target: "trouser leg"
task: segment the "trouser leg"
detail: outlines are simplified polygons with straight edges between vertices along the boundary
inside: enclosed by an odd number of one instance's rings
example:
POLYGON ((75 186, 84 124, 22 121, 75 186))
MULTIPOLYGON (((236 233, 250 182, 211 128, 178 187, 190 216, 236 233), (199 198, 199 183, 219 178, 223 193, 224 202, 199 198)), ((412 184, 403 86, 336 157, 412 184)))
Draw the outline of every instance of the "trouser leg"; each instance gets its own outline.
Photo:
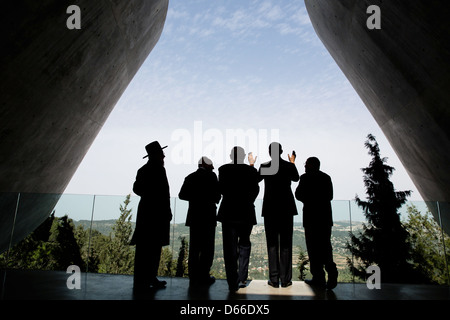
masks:
POLYGON ((238 273, 237 269, 238 251, 238 239, 236 229, 232 224, 226 223, 222 223, 223 247, 224 258, 226 275, 227 277, 227 282, 230 288, 236 288, 238 284, 238 273))
POLYGON ((238 242, 239 252, 239 270, 238 275, 239 273, 238 280, 241 281, 246 281, 248 277, 248 271, 251 249, 251 243, 250 238, 251 232, 253 225, 242 225, 239 229, 239 238, 238 242))
POLYGON ((332 279, 333 281, 337 281, 338 271, 336 265, 333 260, 333 251, 331 243, 331 237, 332 227, 327 228, 323 231, 325 232, 324 239, 324 256, 323 258, 325 270, 327 271, 328 275, 328 280, 332 279))
POLYGON ((293 218, 288 219, 290 220, 283 221, 280 230, 280 263, 279 276, 282 283, 285 284, 289 283, 292 279, 292 248, 293 226, 293 218))
POLYGON ((150 260, 146 249, 142 244, 137 244, 135 250, 134 274, 133 284, 135 288, 148 287, 150 286, 150 280, 147 273, 147 269, 150 260))
POLYGON ((274 283, 278 283, 279 281, 280 266, 279 259, 279 237, 276 226, 274 221, 271 221, 271 219, 265 218, 265 228, 267 248, 268 256, 269 276, 269 280, 274 283))
POLYGON ((200 276, 204 279, 210 277, 210 270, 212 266, 214 258, 215 232, 215 227, 210 227, 204 228, 203 239, 200 239, 200 247, 199 264, 199 268, 200 276))
POLYGON ((199 260, 200 254, 200 248, 201 238, 198 230, 193 226, 190 227, 189 249, 188 266, 189 278, 192 280, 197 280, 199 277, 199 268, 200 264, 199 260))
POLYGON ((161 252, 162 248, 161 245, 152 245, 150 248, 150 259, 149 268, 150 282, 152 283, 157 280, 157 276, 160 262, 161 252))
POLYGON ((305 228, 305 237, 307 248, 310 265, 310 269, 313 279, 314 280, 320 283, 325 283, 325 274, 323 269, 324 265, 323 258, 323 252, 321 252, 322 249, 321 242, 323 242, 320 235, 320 231, 315 229, 309 228, 305 228))
POLYGON ((161 245, 157 245, 137 244, 135 254, 134 277, 134 287, 145 288, 149 287, 155 280, 156 278, 159 266, 161 251, 161 245))

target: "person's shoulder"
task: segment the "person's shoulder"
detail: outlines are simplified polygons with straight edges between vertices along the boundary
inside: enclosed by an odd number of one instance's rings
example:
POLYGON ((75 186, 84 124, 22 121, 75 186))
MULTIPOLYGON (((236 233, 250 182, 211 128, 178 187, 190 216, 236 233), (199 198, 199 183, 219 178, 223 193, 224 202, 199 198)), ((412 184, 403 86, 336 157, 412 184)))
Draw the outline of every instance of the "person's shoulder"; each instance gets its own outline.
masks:
POLYGON ((282 165, 288 167, 296 167, 295 163, 293 163, 289 161, 282 159, 280 159, 281 166, 282 165))
POLYGON ((254 174, 258 172, 258 171, 254 166, 246 165, 245 164, 246 168, 245 170, 252 174, 254 174))
POLYGON ((195 177, 199 175, 199 174, 198 170, 195 171, 189 174, 184 178, 187 180, 194 179, 195 177))
POLYGON ((200 176, 206 179, 210 179, 213 178, 217 179, 217 176, 215 172, 214 171, 204 170, 206 169, 201 169, 199 168, 195 173, 199 176, 200 176))
POLYGON ((329 176, 328 174, 324 172, 319 170, 319 174, 323 177, 327 179, 330 179, 331 180, 330 174, 329 176))
POLYGON ((141 174, 149 170, 149 166, 147 162, 146 164, 145 164, 138 169, 137 173, 140 174, 141 172, 141 174))
POLYGON ((228 170, 231 165, 230 163, 226 163, 228 164, 224 164, 218 168, 219 173, 220 171, 224 171, 228 170))
POLYGON ((270 167, 271 165, 271 161, 266 161, 268 162, 261 163, 260 167, 270 167))

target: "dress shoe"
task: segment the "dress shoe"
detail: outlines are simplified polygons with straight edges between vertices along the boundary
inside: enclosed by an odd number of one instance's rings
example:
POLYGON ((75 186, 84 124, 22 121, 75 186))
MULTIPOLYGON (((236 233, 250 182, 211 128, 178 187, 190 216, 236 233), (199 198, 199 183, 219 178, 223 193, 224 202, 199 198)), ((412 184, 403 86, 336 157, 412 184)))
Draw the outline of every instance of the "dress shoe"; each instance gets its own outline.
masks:
POLYGON ((337 285, 337 278, 336 278, 332 277, 334 278, 329 278, 327 283, 326 286, 327 289, 330 290, 334 289, 337 285))
POLYGON ((313 279, 309 280, 305 280, 305 283, 309 285, 310 286, 318 288, 324 289, 326 288, 326 284, 325 281, 320 281, 313 279))
POLYGON ((216 282, 214 281, 216 280, 214 276, 210 276, 206 278, 205 279, 203 282, 205 285, 211 285, 216 282))
POLYGON ((275 288, 279 288, 279 282, 273 282, 269 280, 268 283, 268 285, 273 287, 275 288))
POLYGON ((284 288, 288 287, 292 285, 292 281, 290 281, 286 283, 282 283, 281 286, 283 288, 284 288))
POLYGON ((134 287, 133 288, 133 294, 136 295, 143 295, 148 294, 154 291, 152 289, 150 286, 146 287, 142 286, 136 286, 134 287))
POLYGON ((233 286, 229 286, 229 289, 230 293, 233 293, 238 291, 239 290, 239 286, 237 284, 236 286, 232 285, 233 286))
POLYGON ((164 288, 166 287, 167 283, 166 281, 161 281, 157 279, 156 279, 151 283, 151 287, 155 289, 159 289, 164 288))

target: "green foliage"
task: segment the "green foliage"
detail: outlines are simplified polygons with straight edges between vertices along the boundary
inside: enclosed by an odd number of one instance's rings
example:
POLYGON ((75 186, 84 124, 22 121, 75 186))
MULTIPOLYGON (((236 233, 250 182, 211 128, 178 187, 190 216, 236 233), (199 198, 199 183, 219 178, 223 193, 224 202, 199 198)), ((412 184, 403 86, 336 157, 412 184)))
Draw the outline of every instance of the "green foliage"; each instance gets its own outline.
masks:
POLYGON ((356 235, 352 235, 347 247, 357 260, 357 265, 348 258, 347 262, 352 272, 363 280, 366 276, 366 269, 371 265, 375 264, 379 266, 382 272, 383 282, 409 282, 422 281, 413 267, 409 262, 411 258, 411 248, 408 240, 408 233, 400 220, 398 209, 406 202, 406 198, 410 195, 411 191, 396 191, 390 179, 394 169, 386 164, 387 158, 381 158, 378 144, 374 136, 369 134, 365 145, 372 159, 368 167, 362 169, 364 174, 363 178, 367 196, 366 202, 356 196, 356 202, 364 211, 367 223, 363 225, 363 231, 356 235))
MULTIPOLYGON (((68 266, 74 264, 80 266, 82 271, 133 274, 134 260, 134 246, 129 246, 129 240, 132 234, 133 225, 132 220, 129 194, 119 209, 121 214, 117 220, 93 222, 90 230, 91 222, 78 221, 75 229, 73 221, 66 216, 57 219, 53 213, 32 233, 8 252, 0 255, 0 268, 8 268, 42 270, 66 270, 68 266)), ((449 253, 450 239, 439 227, 428 212, 424 217, 415 207, 408 207, 408 220, 402 223, 398 220, 390 218, 395 222, 393 227, 386 223, 387 217, 377 217, 376 212, 394 212, 398 218, 396 210, 380 210, 384 206, 373 199, 380 193, 371 184, 371 193, 367 201, 360 200, 360 204, 365 206, 368 223, 363 225, 362 233, 353 236, 344 245, 347 231, 343 231, 346 225, 336 221, 332 237, 335 254, 343 261, 343 257, 354 254, 354 264, 347 258, 349 269, 339 268, 339 282, 361 281, 353 278, 359 272, 363 281, 366 276, 365 267, 373 263, 380 264, 377 259, 377 250, 387 250, 381 246, 402 247, 392 241, 404 241, 403 247, 408 253, 399 252, 398 256, 405 260, 402 265, 408 267, 398 271, 411 275, 413 269, 415 277, 398 277, 410 283, 419 281, 445 284, 449 282, 446 260, 450 262, 450 253, 444 258, 443 243, 449 253), (376 240, 383 236, 390 237, 391 241, 386 243, 376 240), (403 229, 400 234, 407 237, 393 237, 392 232, 396 232, 403 229), (389 227, 387 232, 383 232, 381 225, 389 227)), ((190 229, 182 224, 176 224, 172 235, 180 241, 173 241, 171 246, 162 249, 158 276, 175 277, 188 277, 188 258, 189 244, 186 240, 190 229)), ((262 226, 257 226, 252 237, 252 252, 249 271, 249 279, 267 279, 268 275, 265 235, 262 226)), ((294 243, 300 244, 294 250, 295 261, 294 278, 304 280, 308 273, 308 257, 305 248, 304 233, 300 230, 294 229, 294 243)), ((222 251, 223 244, 220 236, 216 240, 216 256, 210 273, 218 279, 226 279, 222 251)), ((374 184, 379 183, 374 174, 364 180, 374 184)), ((385 268, 382 267, 382 281, 387 282, 385 268)), ((222 233, 220 224, 217 233, 222 233)), ((396 197, 396 201, 402 201, 401 197, 396 197)), ((387 171, 393 172, 393 167, 387 171)))
POLYGON ((132 209, 128 209, 128 205, 130 202, 130 195, 127 195, 123 205, 120 205, 120 211, 121 213, 119 217, 116 221, 105 245, 103 254, 99 268, 99 272, 103 273, 120 274, 133 274, 134 268, 134 249, 129 245, 133 230, 132 229, 131 219, 132 217, 131 213, 132 209))
POLYGON ((427 278, 430 282, 443 285, 449 283, 448 263, 450 260, 450 255, 449 251, 450 245, 450 237, 444 233, 438 224, 433 218, 430 212, 422 215, 414 205, 407 207, 408 219, 405 223, 405 227, 409 234, 408 242, 410 243, 412 250, 412 255, 411 259, 414 266, 423 276, 427 278), (448 254, 444 254, 444 246, 448 254))
POLYGON ((185 237, 180 237, 181 245, 177 261, 177 264, 175 276, 178 277, 187 277, 188 275, 188 258, 189 246, 188 242, 185 237))
POLYGON ((307 266, 309 262, 309 258, 307 254, 300 245, 299 248, 298 264, 297 267, 299 271, 299 275, 298 279, 302 281, 304 281, 306 277, 306 274, 308 270, 307 266))
POLYGON ((158 272, 158 276, 162 276, 171 277, 175 276, 175 270, 176 262, 173 258, 173 254, 171 250, 169 248, 165 247, 162 250, 158 272))
POLYGON ((82 260, 78 244, 74 236, 74 228, 73 221, 66 216, 59 218, 54 218, 54 211, 36 230, 15 246, 8 252, 2 254, 1 265, 2 268, 9 268, 31 270, 66 270, 69 265, 78 265, 82 268, 82 260))

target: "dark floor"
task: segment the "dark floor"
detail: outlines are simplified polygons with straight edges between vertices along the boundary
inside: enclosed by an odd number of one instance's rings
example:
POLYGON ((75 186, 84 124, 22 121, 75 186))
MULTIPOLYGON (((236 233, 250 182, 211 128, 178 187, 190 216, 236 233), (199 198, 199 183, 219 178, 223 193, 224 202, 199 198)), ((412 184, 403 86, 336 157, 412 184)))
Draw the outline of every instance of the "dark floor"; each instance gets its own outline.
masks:
POLYGON ((167 281, 167 288, 156 290, 141 297, 134 296, 132 288, 133 282, 133 276, 123 275, 81 273, 81 289, 68 289, 67 282, 70 275, 64 272, 48 271, 15 271, 1 271, 1 300, 132 300, 139 298, 154 300, 175 300, 180 301, 203 300, 450 300, 450 290, 448 286, 419 285, 389 284, 382 284, 380 289, 368 289, 365 284, 339 283, 337 287, 331 291, 323 290, 314 290, 302 281, 294 281, 293 285, 287 288, 273 288, 267 285, 267 280, 252 280, 246 288, 241 288, 237 292, 230 294, 226 280, 217 280, 211 287, 197 288, 190 287, 188 278, 159 278, 167 281))
POLYGON ((226 280, 218 280, 209 287, 191 288, 187 278, 159 278, 167 281, 167 287, 139 296, 133 295, 133 276, 81 273, 81 289, 68 289, 67 281, 71 275, 64 272, 44 271, 0 271, 0 306, 3 314, 11 314, 24 319, 34 319, 39 315, 45 315, 45 319, 128 319, 135 316, 144 319, 187 319, 216 318, 229 320, 233 318, 270 319, 280 320, 294 315, 299 318, 305 316, 318 315, 320 319, 333 318, 377 317, 381 319, 386 317, 411 318, 425 314, 436 314, 447 313, 450 297, 450 291, 448 286, 383 284, 379 290, 369 290, 365 284, 340 283, 331 291, 313 289, 301 281, 296 281, 288 288, 271 288, 265 280, 252 280, 247 286, 230 295, 226 280))

